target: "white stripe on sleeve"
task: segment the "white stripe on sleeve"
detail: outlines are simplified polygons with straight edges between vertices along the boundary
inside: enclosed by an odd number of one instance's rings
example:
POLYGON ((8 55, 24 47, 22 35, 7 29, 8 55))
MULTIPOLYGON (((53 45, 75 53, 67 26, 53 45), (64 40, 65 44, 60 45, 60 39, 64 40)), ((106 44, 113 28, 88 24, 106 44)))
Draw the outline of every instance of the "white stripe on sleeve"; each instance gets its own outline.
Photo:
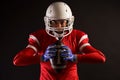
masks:
POLYGON ((92 46, 88 43, 84 43, 86 44, 81 45, 80 49, 79 47, 80 51, 82 51, 84 47, 88 46, 92 46))
POLYGON ((32 45, 29 45, 25 48, 32 48, 37 54, 37 48, 32 45))
POLYGON ((83 40, 88 38, 88 37, 87 33, 86 35, 83 35, 79 41, 79 45, 83 40))
POLYGON ((34 35, 31 35, 28 37, 36 41, 40 47, 40 44, 38 40, 34 35))

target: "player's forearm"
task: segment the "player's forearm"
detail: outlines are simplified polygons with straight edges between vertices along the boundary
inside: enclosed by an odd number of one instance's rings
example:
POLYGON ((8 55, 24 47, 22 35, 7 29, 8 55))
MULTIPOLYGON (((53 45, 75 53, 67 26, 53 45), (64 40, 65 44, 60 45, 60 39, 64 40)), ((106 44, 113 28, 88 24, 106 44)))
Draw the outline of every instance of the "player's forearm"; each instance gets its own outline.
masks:
POLYGON ((14 58, 13 60, 13 64, 17 66, 24 66, 34 64, 40 63, 40 59, 41 61, 40 57, 42 56, 38 55, 35 55, 35 51, 33 49, 29 48, 26 48, 24 49, 17 54, 14 58))
POLYGON ((77 57, 76 61, 82 63, 104 63, 106 59, 105 57, 101 52, 97 51, 95 52, 93 52, 85 54, 76 54, 76 59, 77 57))

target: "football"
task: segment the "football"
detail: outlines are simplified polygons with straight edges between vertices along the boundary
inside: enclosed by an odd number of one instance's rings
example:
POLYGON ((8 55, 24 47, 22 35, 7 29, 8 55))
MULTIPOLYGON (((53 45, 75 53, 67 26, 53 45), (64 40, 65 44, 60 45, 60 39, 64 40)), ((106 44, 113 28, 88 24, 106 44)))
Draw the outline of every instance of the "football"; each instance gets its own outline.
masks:
POLYGON ((61 70, 65 68, 66 68, 66 62, 63 58, 63 57, 60 56, 62 48, 61 49, 62 42, 61 41, 57 41, 56 44, 56 46, 57 52, 55 57, 51 59, 50 60, 51 65, 53 69, 57 72, 63 71, 61 70))

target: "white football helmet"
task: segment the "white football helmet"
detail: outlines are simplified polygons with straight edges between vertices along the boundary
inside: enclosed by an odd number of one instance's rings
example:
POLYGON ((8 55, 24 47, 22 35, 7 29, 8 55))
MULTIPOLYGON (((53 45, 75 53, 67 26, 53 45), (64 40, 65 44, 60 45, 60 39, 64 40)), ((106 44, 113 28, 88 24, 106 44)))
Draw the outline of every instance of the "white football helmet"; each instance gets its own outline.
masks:
POLYGON ((69 35, 72 31, 73 30, 74 16, 73 17, 72 12, 70 8, 66 3, 62 2, 55 2, 53 3, 47 8, 46 15, 44 18, 46 28, 45 28, 47 33, 51 36, 56 37, 56 38, 63 37, 69 35), (50 25, 50 21, 52 21, 53 20, 67 20, 67 26, 60 29, 54 28, 56 27, 51 27, 50 25), (61 31, 62 29, 62 33, 56 33, 59 32, 59 29, 61 31))

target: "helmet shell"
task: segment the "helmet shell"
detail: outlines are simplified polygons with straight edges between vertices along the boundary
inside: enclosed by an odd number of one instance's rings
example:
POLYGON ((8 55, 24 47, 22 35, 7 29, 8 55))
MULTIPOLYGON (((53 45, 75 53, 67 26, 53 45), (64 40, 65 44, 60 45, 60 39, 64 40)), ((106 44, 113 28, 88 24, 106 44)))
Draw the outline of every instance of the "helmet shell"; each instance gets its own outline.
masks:
POLYGON ((55 20, 58 19, 65 19, 73 17, 72 16, 72 12, 70 8, 66 3, 62 2, 55 2, 53 3, 48 7, 46 12, 46 16, 55 20))
POLYGON ((51 36, 58 38, 59 37, 63 37, 69 35, 72 31, 73 30, 74 16, 73 17, 72 12, 70 8, 66 3, 62 2, 55 2, 53 3, 47 8, 45 18, 44 16, 44 20, 46 28, 45 28, 47 33, 51 36), (52 20, 67 20, 68 22, 67 26, 65 27, 63 27, 65 28, 61 30, 63 30, 63 33, 61 34, 56 33, 56 31, 59 31, 53 27, 50 26, 50 21, 52 20), (64 31, 69 31, 67 33, 64 31))

